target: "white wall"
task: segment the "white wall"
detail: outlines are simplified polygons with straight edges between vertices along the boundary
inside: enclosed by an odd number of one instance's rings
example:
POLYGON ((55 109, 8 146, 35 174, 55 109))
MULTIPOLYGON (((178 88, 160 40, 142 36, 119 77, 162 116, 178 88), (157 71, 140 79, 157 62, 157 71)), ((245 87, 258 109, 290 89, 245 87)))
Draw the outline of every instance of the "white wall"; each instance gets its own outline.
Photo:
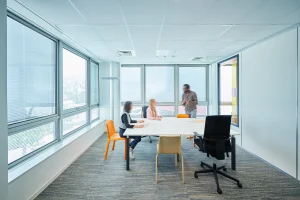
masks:
POLYGON ((253 153, 293 176, 296 177, 296 115, 297 93, 296 89, 297 83, 297 30, 295 29, 259 44, 242 52, 242 60, 241 65, 243 69, 242 81, 242 110, 243 126, 242 124, 243 142, 243 147, 253 153))
MULTIPOLYGON (((299 102, 300 98, 300 69, 298 65, 300 57, 300 43, 298 39, 300 36, 297 32, 297 27, 253 46, 239 53, 240 57, 239 76, 239 101, 240 125, 237 130, 241 133, 241 142, 241 146, 250 152, 258 156, 294 177, 297 177, 300 181, 300 150, 297 145, 300 147, 300 140, 297 136, 297 125, 300 126, 300 118, 299 116, 297 122, 297 111, 300 116, 300 106, 299 102), (298 157, 298 165, 297 162, 297 155, 298 157)), ((217 81, 217 66, 214 62, 211 66, 212 76, 213 80, 217 81)), ((212 115, 218 107, 217 100, 212 99, 212 115)), ((213 82, 209 85, 213 87, 209 90, 214 90, 217 82, 213 82)), ((237 144, 240 144, 240 139, 237 139, 237 144)), ((215 95, 210 95, 213 99, 215 95)))
POLYGON ((297 62, 298 66, 298 106, 297 104, 298 110, 298 125, 297 132, 298 138, 297 136, 298 142, 298 164, 297 162, 298 170, 298 180, 300 180, 300 130, 299 132, 300 124, 300 39, 299 41, 300 35, 300 29, 298 26, 298 64, 297 62))
POLYGON ((0 45, 0 101, 0 111, 1 109, 0 116, 0 200, 7 200, 7 192, 8 172, 7 168, 8 160, 7 136, 7 91, 7 81, 6 77, 7 71, 7 42, 6 7, 6 0, 0 0, 0 45))
POLYGON ((113 114, 114 118, 114 122, 116 130, 118 130, 119 123, 120 117, 120 107, 121 103, 120 99, 120 64, 115 62, 111 62, 111 76, 114 77, 118 77, 119 79, 119 80, 115 80, 113 84, 114 90, 114 99, 113 104, 114 112, 113 114))
POLYGON ((102 119, 110 119, 110 82, 111 81, 102 79, 104 77, 109 77, 110 75, 110 63, 108 62, 102 62, 104 63, 100 63, 99 67, 100 79, 100 117, 102 119))
MULTIPOLYGON (((33 199, 36 197, 52 182, 71 164, 85 151, 104 133, 105 129, 105 122, 103 122, 91 129, 87 132, 76 139, 62 149, 57 152, 53 155, 49 157, 45 160, 16 179, 9 183, 8 190, 8 200, 24 200, 33 199)), ((101 159, 103 155, 99 155, 99 159, 101 159)), ((6 166, 7 169, 7 163, 6 166)))

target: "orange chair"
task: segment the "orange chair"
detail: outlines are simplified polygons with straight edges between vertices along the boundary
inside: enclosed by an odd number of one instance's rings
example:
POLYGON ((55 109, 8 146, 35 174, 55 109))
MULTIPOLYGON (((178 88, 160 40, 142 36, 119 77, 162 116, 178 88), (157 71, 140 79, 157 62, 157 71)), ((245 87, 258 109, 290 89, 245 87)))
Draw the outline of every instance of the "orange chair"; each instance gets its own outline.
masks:
POLYGON ((126 148, 127 150, 126 142, 126 138, 124 138, 120 137, 118 133, 116 133, 114 126, 114 122, 112 120, 108 120, 106 123, 106 128, 108 139, 106 146, 106 150, 104 156, 104 160, 106 160, 108 156, 109 146, 111 141, 113 141, 112 150, 114 150, 115 146, 115 142, 118 140, 123 140, 124 142, 124 158, 126 161, 126 148))
POLYGON ((178 113, 177 118, 189 118, 189 115, 187 114, 179 114, 178 113))

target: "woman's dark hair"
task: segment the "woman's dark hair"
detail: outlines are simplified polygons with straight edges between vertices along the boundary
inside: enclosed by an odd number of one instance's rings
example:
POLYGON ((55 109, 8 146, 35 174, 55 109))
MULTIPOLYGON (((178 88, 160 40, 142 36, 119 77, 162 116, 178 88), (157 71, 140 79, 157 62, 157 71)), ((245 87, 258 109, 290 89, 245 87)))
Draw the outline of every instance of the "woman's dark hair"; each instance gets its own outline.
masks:
POLYGON ((130 101, 126 101, 124 105, 123 111, 129 113, 130 113, 131 109, 132 102, 130 101))

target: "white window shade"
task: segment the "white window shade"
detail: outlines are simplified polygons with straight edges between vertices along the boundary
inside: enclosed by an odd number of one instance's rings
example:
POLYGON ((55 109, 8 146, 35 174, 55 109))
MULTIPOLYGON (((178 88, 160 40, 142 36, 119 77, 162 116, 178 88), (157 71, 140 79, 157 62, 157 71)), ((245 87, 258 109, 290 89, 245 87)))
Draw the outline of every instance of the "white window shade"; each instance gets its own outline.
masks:
POLYGON ((150 67, 146 67, 146 80, 145 84, 146 88, 146 101, 149 102, 149 100, 154 98, 158 102, 173 102, 175 101, 174 96, 174 67, 170 66, 159 66, 155 67, 149 66, 150 67))
POLYGON ((45 116, 55 114, 56 102, 55 88, 56 86, 55 80, 56 70, 56 42, 42 35, 10 18, 7 18, 8 37, 7 42, 7 86, 8 114, 8 122, 10 123, 18 121, 23 121, 32 118, 45 116))
POLYGON ((141 68, 139 67, 122 67, 121 70, 121 101, 123 102, 127 101, 140 102, 142 101, 141 89, 142 85, 141 78, 141 68))
POLYGON ((179 67, 179 101, 183 100, 182 99, 183 89, 183 85, 185 84, 189 84, 192 91, 196 92, 198 100, 199 101, 207 101, 207 96, 206 98, 207 91, 207 87, 206 82, 207 84, 206 77, 206 67, 179 67))
POLYGON ((87 60, 65 49, 63 49, 63 108, 64 110, 83 106, 87 105, 87 101, 86 97, 87 91, 87 60))

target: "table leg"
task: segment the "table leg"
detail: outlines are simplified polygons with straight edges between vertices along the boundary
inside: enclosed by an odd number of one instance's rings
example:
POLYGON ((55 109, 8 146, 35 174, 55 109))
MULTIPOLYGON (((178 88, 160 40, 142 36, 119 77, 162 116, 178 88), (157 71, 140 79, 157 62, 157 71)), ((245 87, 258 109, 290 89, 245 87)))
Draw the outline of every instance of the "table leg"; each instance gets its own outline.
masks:
POLYGON ((231 138, 231 166, 232 170, 236 170, 236 139, 233 135, 231 138))
POLYGON ((130 169, 129 164, 130 164, 129 161, 130 163, 129 152, 129 147, 130 149, 129 144, 129 136, 127 136, 126 139, 126 170, 129 170, 130 169))
POLYGON ((179 162, 180 157, 178 153, 177 156, 177 162, 179 162))

